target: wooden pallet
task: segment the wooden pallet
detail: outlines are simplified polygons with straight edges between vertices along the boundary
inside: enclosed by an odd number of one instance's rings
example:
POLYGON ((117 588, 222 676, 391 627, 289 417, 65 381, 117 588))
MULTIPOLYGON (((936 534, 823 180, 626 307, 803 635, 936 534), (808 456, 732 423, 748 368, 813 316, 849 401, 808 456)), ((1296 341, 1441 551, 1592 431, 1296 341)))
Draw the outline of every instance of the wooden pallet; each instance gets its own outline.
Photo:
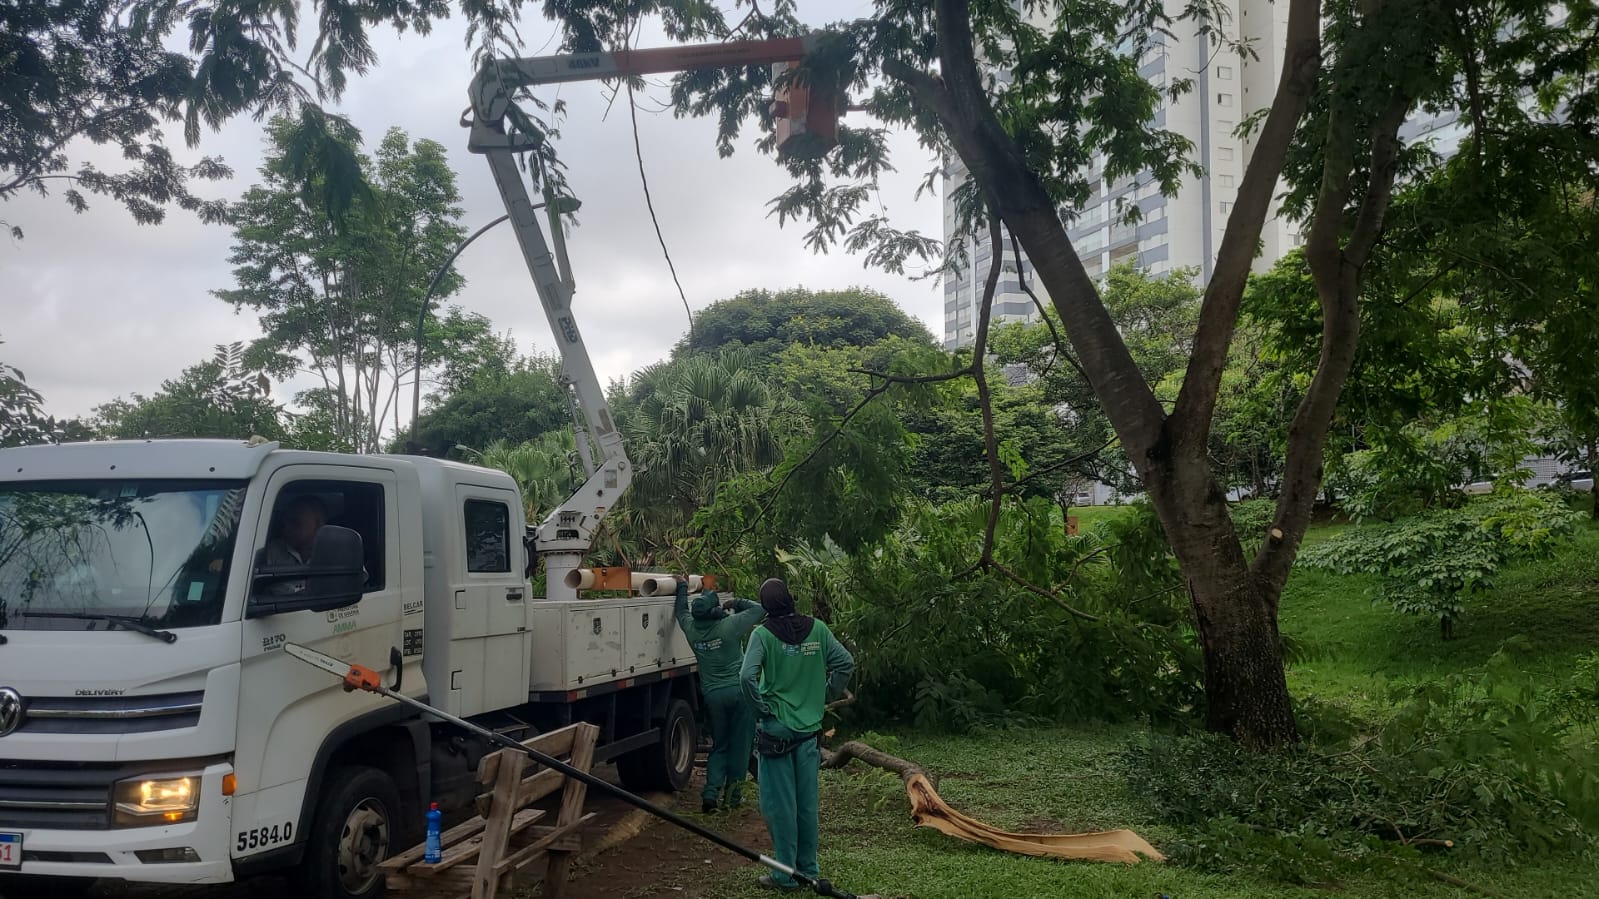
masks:
MULTIPOLYGON (((519 876, 541 860, 545 861, 544 897, 564 897, 570 866, 581 845, 578 829, 594 816, 584 813, 587 785, 532 762, 526 755, 503 749, 482 758, 477 779, 491 789, 477 797, 478 816, 441 833, 441 861, 430 865, 424 861, 425 845, 418 845, 382 863, 390 894, 463 897, 493 899, 503 890, 509 894, 519 876), (563 788, 564 792, 554 825, 540 825, 547 812, 528 807, 563 788)), ((599 728, 582 722, 524 741, 523 745, 560 760, 585 773, 591 770, 599 728)))

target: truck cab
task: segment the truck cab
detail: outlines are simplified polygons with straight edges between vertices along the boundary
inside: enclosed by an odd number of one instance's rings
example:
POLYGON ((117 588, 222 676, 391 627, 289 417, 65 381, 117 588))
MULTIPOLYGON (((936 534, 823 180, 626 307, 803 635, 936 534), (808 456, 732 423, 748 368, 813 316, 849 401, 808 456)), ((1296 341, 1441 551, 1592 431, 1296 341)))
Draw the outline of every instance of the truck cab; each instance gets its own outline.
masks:
POLYGON ((500 471, 420 457, 301 452, 260 441, 104 441, 0 450, 0 895, 63 895, 98 878, 174 883, 222 883, 264 871, 291 870, 311 896, 367 897, 382 889, 376 863, 420 841, 426 805, 465 809, 476 792, 475 767, 490 746, 379 696, 355 691, 281 651, 290 642, 377 669, 401 692, 518 738, 583 719, 601 726, 600 761, 613 760, 629 786, 682 789, 693 769, 698 691, 692 653, 672 622, 672 599, 548 601, 530 596, 531 549, 524 540, 523 505, 514 480, 500 471))

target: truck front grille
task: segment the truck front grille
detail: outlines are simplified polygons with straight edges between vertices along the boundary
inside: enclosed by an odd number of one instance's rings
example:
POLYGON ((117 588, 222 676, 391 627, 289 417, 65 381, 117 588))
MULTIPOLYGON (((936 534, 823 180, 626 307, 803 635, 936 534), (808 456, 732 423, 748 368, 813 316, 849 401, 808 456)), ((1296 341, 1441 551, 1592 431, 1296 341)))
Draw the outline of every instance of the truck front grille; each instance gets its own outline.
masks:
POLYGON ((105 765, 27 761, 0 761, 0 827, 81 830, 110 828, 112 784, 132 773, 126 764, 105 765))
POLYGON ((108 734, 145 733, 198 726, 203 702, 203 691, 170 694, 106 697, 39 697, 24 699, 24 714, 18 731, 34 733, 77 734, 108 734))

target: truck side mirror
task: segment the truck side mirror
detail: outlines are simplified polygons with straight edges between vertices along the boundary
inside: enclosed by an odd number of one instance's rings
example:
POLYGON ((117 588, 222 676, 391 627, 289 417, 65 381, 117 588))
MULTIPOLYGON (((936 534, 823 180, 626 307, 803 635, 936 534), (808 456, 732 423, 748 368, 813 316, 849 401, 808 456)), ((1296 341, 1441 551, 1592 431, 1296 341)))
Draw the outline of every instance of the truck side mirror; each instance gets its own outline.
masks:
POLYGON ((319 529, 316 534, 309 563, 304 565, 257 566, 254 574, 251 593, 246 610, 246 618, 256 618, 297 611, 328 611, 353 605, 361 599, 367 578, 364 566, 364 545, 360 534, 352 529, 329 525, 319 529))

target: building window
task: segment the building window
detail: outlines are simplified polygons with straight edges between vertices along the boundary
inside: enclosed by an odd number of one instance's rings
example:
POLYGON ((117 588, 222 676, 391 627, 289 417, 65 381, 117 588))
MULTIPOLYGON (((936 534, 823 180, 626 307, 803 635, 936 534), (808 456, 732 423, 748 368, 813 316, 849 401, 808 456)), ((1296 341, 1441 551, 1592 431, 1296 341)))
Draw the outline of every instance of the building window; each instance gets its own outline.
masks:
POLYGON ((1223 174, 1218 176, 1220 186, 1226 188, 1233 188, 1235 184, 1234 176, 1227 174, 1223 174))
POLYGON ((1219 93, 1217 96, 1218 105, 1222 107, 1232 107, 1233 103, 1233 96, 1229 93, 1219 93))
POLYGON ((1236 124, 1232 120, 1217 119, 1217 127, 1223 134, 1232 135, 1236 124))
POLYGON ((1234 77, 1230 66, 1218 66, 1216 70, 1217 78, 1221 80, 1230 80, 1234 77))
POLYGON ((1229 214, 1233 204, 1229 201, 1221 201, 1219 204, 1220 212, 1224 215, 1229 214))
POLYGON ((1217 159, 1224 161, 1232 161, 1234 158, 1234 150, 1230 147, 1219 147, 1216 149, 1217 159))

